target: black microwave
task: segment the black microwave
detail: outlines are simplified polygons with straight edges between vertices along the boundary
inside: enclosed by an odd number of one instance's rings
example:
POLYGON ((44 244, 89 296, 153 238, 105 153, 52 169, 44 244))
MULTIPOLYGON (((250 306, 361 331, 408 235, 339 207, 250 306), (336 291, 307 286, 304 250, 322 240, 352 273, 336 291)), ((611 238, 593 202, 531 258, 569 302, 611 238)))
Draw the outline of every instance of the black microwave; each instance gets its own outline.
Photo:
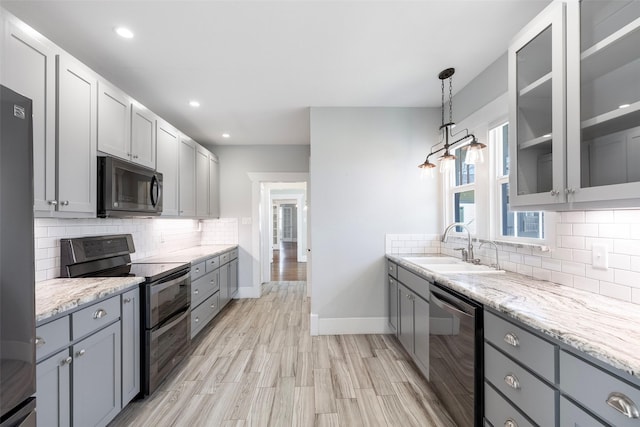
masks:
POLYGON ((149 168, 111 157, 98 157, 97 198, 97 215, 102 218, 113 217, 151 216, 161 215, 162 210, 162 174, 149 168))

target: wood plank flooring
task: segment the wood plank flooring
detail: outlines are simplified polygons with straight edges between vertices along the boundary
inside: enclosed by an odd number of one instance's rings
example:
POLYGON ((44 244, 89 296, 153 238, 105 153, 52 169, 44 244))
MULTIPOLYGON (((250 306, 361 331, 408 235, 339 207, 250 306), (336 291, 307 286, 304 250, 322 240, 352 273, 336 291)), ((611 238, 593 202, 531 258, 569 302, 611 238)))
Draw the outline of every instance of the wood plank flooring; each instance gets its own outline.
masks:
POLYGON ((393 335, 348 335, 311 337, 309 333, 309 300, 306 296, 305 282, 271 282, 263 285, 262 298, 235 300, 207 327, 193 340, 191 353, 152 396, 129 404, 109 426, 208 426, 444 426, 456 426, 393 335))
POLYGON ((306 281, 306 262, 298 262, 297 253, 297 242, 281 242, 279 250, 273 250, 273 261, 271 264, 271 281, 306 281))

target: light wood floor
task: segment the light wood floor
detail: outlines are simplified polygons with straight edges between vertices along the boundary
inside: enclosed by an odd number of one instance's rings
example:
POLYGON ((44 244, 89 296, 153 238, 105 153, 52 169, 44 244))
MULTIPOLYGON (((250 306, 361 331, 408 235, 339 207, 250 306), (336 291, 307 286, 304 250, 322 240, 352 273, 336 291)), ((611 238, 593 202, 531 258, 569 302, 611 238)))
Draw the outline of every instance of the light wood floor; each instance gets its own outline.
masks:
POLYGON ((297 242, 281 242, 279 250, 273 250, 273 261, 271 264, 271 281, 306 281, 306 262, 298 262, 297 253, 297 242))
POLYGON ((143 400, 133 402, 112 422, 112 426, 419 426, 455 426, 393 335, 351 335, 311 337, 309 333, 309 300, 306 296, 305 282, 272 282, 263 285, 263 296, 258 299, 234 300, 192 343, 192 353, 153 395, 143 400))

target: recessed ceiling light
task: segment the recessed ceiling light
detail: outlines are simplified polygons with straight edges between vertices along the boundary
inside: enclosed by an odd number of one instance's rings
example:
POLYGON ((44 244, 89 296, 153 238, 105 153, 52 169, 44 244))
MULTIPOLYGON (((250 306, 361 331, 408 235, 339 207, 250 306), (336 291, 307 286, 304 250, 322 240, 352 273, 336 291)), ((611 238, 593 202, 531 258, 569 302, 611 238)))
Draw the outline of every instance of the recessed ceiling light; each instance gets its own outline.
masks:
POLYGON ((193 100, 189 102, 189 105, 192 107, 199 107, 200 105, 199 101, 193 100))
POLYGON ((618 107, 619 108, 621 109, 629 107, 631 105, 629 104, 623 104, 618 107))
POLYGON ((228 133, 223 133, 222 136, 224 138, 230 138, 230 134, 228 133))
POLYGON ((122 27, 116 27, 114 30, 118 35, 124 38, 130 39, 134 37, 134 33, 130 30, 128 28, 122 27))

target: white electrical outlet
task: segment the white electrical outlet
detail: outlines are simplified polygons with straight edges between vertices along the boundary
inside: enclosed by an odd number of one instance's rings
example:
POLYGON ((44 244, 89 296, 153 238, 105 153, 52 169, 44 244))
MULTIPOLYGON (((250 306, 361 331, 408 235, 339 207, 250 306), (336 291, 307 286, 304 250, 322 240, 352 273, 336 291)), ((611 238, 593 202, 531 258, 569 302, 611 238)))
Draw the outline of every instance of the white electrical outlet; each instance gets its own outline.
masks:
POLYGON ((608 270, 608 253, 606 245, 598 245, 594 244, 592 247, 592 262, 593 268, 608 270))

